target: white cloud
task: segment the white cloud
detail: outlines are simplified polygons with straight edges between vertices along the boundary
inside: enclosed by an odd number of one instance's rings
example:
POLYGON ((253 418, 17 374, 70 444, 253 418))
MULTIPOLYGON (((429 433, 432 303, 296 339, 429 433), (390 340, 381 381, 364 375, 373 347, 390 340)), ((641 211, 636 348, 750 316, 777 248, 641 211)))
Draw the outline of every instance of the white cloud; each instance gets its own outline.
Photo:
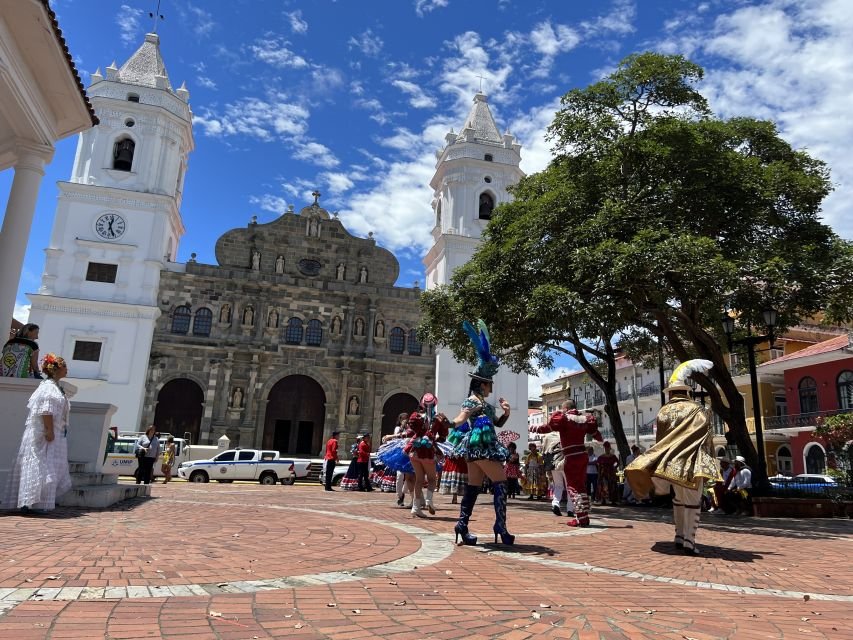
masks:
POLYGON ((286 12, 285 15, 289 20, 292 32, 300 34, 308 33, 308 24, 302 17, 302 11, 300 10, 290 12, 286 12))
POLYGON ((13 317, 16 320, 23 323, 27 323, 29 319, 31 304, 21 304, 16 301, 14 306, 13 317))
POLYGON ((583 21, 581 25, 585 38, 599 37, 609 33, 614 33, 620 35, 627 35, 635 31, 634 22, 636 15, 636 8, 634 0, 614 0, 612 11, 591 21, 583 21))
POLYGON ((328 147, 320 143, 314 142, 305 142, 298 146, 294 152, 293 157, 300 160, 304 160, 325 168, 332 168, 338 165, 339 161, 328 147))
POLYGON ((360 50, 364 55, 371 56, 375 56, 379 54, 384 44, 382 39, 373 33, 369 28, 358 37, 353 36, 349 39, 348 43, 350 50, 354 48, 360 50))
POLYGON ((560 98, 555 98, 550 102, 534 108, 523 114, 510 123, 509 128, 522 144, 522 158, 521 167, 527 175, 545 169, 553 157, 550 148, 550 143, 546 142, 545 135, 548 127, 553 121, 555 114, 560 108, 560 98))
POLYGON ((121 39, 124 44, 132 44, 138 40, 138 36, 140 29, 140 19, 144 12, 140 9, 133 8, 126 4, 122 4, 119 12, 115 19, 116 24, 119 26, 121 39))
POLYGON ((192 27, 193 31, 197 36, 202 37, 209 35, 216 25, 211 13, 199 7, 190 4, 187 6, 189 13, 189 18, 192 22, 192 27))
POLYGON ((393 80, 392 85, 396 87, 409 96, 409 105, 415 108, 433 108, 437 105, 435 99, 427 94, 421 87, 409 81, 403 80, 393 80))
POLYGON ((248 97, 229 104, 220 112, 208 108, 202 109, 200 114, 194 115, 193 123, 202 128, 204 134, 211 137, 218 137, 244 135, 264 141, 271 141, 279 137, 286 139, 296 138, 303 135, 307 130, 308 110, 302 106, 288 102, 281 94, 273 94, 266 100, 253 97, 248 97))
POLYGON ((290 43, 276 36, 268 35, 267 37, 257 40, 255 44, 249 47, 254 56, 259 60, 278 68, 291 68, 298 69, 307 67, 308 63, 304 58, 294 53, 288 47, 290 43))
POLYGON ((415 9, 416 13, 419 17, 423 17, 426 14, 438 8, 442 8, 448 6, 448 0, 415 0, 415 9))
POLYGON ((251 196, 249 199, 250 203, 260 207, 261 209, 275 213, 280 214, 286 211, 289 203, 284 198, 270 194, 264 194, 261 196, 251 196))
POLYGON ((538 65, 531 73, 532 77, 545 78, 549 76, 555 57, 559 54, 567 52, 575 48, 581 42, 581 37, 574 29, 562 24, 552 25, 550 20, 537 24, 530 34, 530 40, 535 50, 543 56, 538 65))
POLYGON ((332 196, 337 196, 349 190, 354 186, 354 182, 349 178, 347 174, 336 172, 326 172, 319 175, 326 185, 332 196))
POLYGON ((452 53, 444 58, 440 78, 440 87, 442 92, 453 95, 456 99, 453 105, 454 123, 461 124, 470 109, 472 97, 481 85, 494 104, 513 104, 512 94, 506 89, 508 79, 513 70, 512 64, 509 60, 501 59, 498 66, 494 68, 488 52, 476 32, 469 31, 455 37, 452 41, 445 43, 452 53))
POLYGON ((196 81, 201 87, 206 88, 212 90, 216 90, 217 88, 216 82, 206 76, 197 76, 196 81))
POLYGON ((674 33, 667 41, 688 40, 696 45, 696 60, 702 64, 706 55, 713 63, 706 63, 706 78, 701 88, 716 113, 722 117, 745 115, 774 120, 778 124, 781 135, 795 146, 828 163, 836 189, 824 203, 825 220, 843 237, 853 238, 853 216, 849 216, 849 204, 853 197, 853 158, 848 151, 853 145, 853 119, 849 118, 850 88, 853 84, 853 4, 846 0, 803 0, 796 3, 785 0, 769 0, 750 6, 744 6, 717 17, 709 28, 674 33))
POLYGON ((577 371, 577 368, 558 367, 550 370, 538 370, 536 375, 528 375, 528 398, 541 398, 541 389, 543 384, 549 383, 570 373, 577 371))

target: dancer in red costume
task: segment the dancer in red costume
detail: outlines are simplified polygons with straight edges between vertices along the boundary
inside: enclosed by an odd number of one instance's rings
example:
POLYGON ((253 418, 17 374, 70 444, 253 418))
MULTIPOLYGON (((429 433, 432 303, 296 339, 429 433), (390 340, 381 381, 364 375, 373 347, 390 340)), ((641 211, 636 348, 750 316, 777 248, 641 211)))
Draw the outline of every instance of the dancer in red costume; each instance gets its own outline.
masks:
POLYGON ((410 414, 407 424, 407 435, 411 438, 402 451, 408 453, 415 473, 413 506, 411 512, 413 517, 426 517, 422 510, 424 506, 432 516, 436 513, 433 503, 433 494, 436 487, 436 458, 441 455, 436 446, 447 439, 450 423, 443 413, 436 414, 437 398, 431 393, 427 393, 423 396, 418 412, 410 414), (422 494, 425 477, 427 481, 426 499, 422 494))
POLYGON ((538 433, 558 432, 560 436, 561 451, 563 460, 556 462, 552 473, 554 481, 554 494, 552 505, 556 515, 560 515, 559 502, 564 489, 568 492, 569 504, 573 505, 575 517, 567 522, 568 526, 577 527, 585 527, 589 525, 589 517, 590 499, 586 492, 586 474, 588 459, 584 443, 588 434, 598 441, 602 440, 595 416, 591 414, 581 415, 577 410, 574 402, 570 400, 563 403, 563 410, 553 413, 548 423, 537 428, 538 433))

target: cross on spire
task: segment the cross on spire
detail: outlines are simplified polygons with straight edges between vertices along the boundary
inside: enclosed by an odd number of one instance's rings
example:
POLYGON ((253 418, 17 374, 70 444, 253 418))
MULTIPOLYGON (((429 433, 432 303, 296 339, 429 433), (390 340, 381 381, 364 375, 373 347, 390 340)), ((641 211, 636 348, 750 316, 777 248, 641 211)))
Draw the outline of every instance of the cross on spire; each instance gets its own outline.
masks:
POLYGON ((149 12, 149 17, 153 19, 153 26, 152 33, 156 33, 157 31, 158 22, 165 19, 163 15, 160 12, 160 8, 161 0, 157 0, 157 6, 155 12, 149 12))
POLYGON ((318 190, 314 190, 311 195, 314 197, 314 206, 319 206, 319 199, 321 195, 321 194, 318 190))
POLYGON ((479 78, 480 82, 479 83, 479 92, 482 93, 483 87, 483 81, 485 78, 485 77, 481 75, 474 76, 478 78, 479 78))

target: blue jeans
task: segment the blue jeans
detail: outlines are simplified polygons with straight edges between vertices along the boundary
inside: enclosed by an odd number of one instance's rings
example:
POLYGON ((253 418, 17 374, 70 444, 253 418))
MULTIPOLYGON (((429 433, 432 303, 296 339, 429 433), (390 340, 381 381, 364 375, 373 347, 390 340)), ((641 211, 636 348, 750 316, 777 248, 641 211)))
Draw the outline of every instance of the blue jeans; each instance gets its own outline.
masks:
POLYGON ((587 493, 590 497, 590 500, 593 500, 595 496, 597 491, 598 481, 598 473, 592 474, 587 473, 587 493))

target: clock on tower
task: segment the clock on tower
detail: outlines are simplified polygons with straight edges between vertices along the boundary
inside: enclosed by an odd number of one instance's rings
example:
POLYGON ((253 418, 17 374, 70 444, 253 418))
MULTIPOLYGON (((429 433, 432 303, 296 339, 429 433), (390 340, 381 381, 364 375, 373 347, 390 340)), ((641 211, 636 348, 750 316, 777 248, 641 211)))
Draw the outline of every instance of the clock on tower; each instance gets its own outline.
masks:
POLYGON ((95 225, 95 229, 97 234, 102 237, 109 240, 114 240, 119 238, 124 234, 126 226, 125 220, 118 213, 106 213, 97 218, 95 225))

